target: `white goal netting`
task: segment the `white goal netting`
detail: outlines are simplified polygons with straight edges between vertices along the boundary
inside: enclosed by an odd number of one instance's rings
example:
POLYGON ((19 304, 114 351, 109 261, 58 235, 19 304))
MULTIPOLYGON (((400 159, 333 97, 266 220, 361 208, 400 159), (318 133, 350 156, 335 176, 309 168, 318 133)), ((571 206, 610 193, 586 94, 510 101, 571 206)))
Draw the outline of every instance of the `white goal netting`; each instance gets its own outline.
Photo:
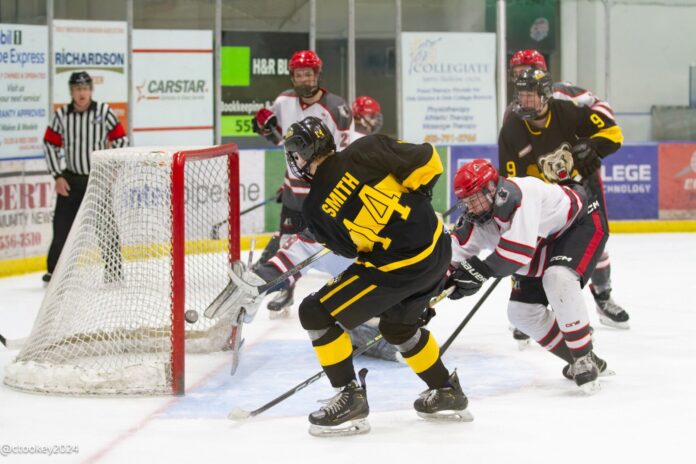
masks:
POLYGON ((229 178, 237 162, 236 146, 225 146, 207 150, 202 157, 199 152, 185 152, 183 167, 183 191, 173 183, 175 154, 182 149, 128 148, 95 152, 87 191, 49 286, 28 341, 13 363, 6 368, 5 382, 8 386, 25 391, 65 394, 141 395, 183 393, 183 354, 177 347, 183 346, 178 334, 185 325, 185 345, 188 352, 209 352, 224 349, 230 335, 232 321, 223 319, 211 320, 203 317, 203 310, 225 286, 231 254, 239 254, 238 215, 230 214, 230 188, 238 202, 238 173, 229 178), (183 193, 183 221, 185 235, 177 240, 174 212, 176 192, 183 193), (230 226, 233 247, 228 237, 217 238, 214 227, 231 217, 234 222, 230 226), (200 316, 195 324, 183 323, 183 311, 196 310, 200 316))

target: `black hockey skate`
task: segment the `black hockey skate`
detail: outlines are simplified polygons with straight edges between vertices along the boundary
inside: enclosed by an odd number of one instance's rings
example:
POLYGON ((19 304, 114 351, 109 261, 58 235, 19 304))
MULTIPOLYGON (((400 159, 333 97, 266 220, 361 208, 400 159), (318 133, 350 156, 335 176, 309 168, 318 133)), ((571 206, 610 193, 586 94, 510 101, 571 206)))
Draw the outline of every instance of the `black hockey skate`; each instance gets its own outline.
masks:
POLYGON ((571 375, 577 386, 581 388, 586 395, 593 395, 602 389, 598 379, 600 372, 606 371, 607 363, 592 352, 577 358, 572 365, 565 366, 563 373, 569 379, 571 375))
POLYGON ((519 350, 523 350, 530 345, 530 337, 518 329, 513 327, 513 339, 517 340, 519 350))
POLYGON ((611 290, 606 290, 600 293, 596 292, 592 285, 590 285, 590 289, 596 303, 596 309, 599 315, 600 322, 605 325, 621 329, 629 329, 629 314, 610 297, 611 290))
POLYGON ((309 415, 310 426, 309 433, 314 436, 318 437, 347 436, 367 433, 371 430, 367 419, 369 408, 366 393, 365 377, 368 369, 362 368, 359 373, 360 384, 355 380, 343 388, 322 407, 309 415))
MULTIPOLYGON (((607 368, 607 364, 606 361, 600 358, 593 352, 591 354, 599 373, 599 377, 611 376, 616 374, 613 370, 607 368)), ((572 381, 575 380, 574 364, 567 364, 562 371, 563 376, 567 379, 572 381)))
POLYGON ((468 400, 466 396, 463 392, 459 382, 458 376, 455 370, 449 377, 448 382, 450 386, 441 388, 425 390, 414 403, 414 407, 417 412, 418 416, 427 420, 442 421, 451 421, 468 422, 473 421, 473 417, 467 408, 468 404, 468 400))
POLYGON ((294 284, 277 292, 276 296, 267 304, 270 319, 280 319, 289 317, 291 308, 294 302, 294 284))

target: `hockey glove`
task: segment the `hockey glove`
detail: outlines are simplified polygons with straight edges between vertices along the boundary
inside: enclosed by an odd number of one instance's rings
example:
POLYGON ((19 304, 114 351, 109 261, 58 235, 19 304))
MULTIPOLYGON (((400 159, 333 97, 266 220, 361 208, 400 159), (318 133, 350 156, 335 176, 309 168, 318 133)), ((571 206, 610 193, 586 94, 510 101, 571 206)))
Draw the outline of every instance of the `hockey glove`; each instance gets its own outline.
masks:
POLYGON ((270 142, 277 145, 282 139, 281 131, 278 125, 277 118, 275 114, 267 108, 263 107, 256 114, 252 122, 253 130, 265 138, 270 142))
POLYGON ((597 171, 601 165, 601 159, 591 142, 584 140, 580 140, 571 150, 575 167, 581 175, 586 178, 597 171))
POLYGON ((455 300, 459 299, 465 296, 470 296, 479 291, 487 279, 491 277, 491 272, 487 265, 481 261, 478 257, 474 256, 463 262, 452 272, 447 282, 446 287, 454 286, 455 289, 449 298, 455 300))

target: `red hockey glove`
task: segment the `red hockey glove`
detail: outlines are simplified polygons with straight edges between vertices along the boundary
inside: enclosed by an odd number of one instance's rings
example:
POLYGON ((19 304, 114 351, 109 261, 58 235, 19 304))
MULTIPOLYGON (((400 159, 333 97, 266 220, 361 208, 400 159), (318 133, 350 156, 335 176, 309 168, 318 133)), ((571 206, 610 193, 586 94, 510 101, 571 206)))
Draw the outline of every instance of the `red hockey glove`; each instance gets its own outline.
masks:
POLYGON ((277 118, 275 114, 267 108, 263 107, 256 114, 252 122, 253 130, 274 144, 278 144, 282 139, 281 131, 278 125, 277 118))

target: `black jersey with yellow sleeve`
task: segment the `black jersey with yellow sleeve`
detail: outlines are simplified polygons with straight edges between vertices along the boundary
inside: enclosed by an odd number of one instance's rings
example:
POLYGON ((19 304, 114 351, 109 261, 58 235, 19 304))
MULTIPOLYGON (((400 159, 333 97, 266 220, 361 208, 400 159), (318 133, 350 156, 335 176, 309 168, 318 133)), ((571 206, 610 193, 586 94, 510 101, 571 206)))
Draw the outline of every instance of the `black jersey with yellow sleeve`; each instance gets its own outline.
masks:
POLYGON ((438 258, 433 251, 444 233, 442 224, 436 216, 429 198, 424 192, 431 188, 444 170, 439 156, 433 145, 404 143, 379 134, 364 137, 351 144, 343 151, 329 157, 319 165, 311 183, 311 188, 303 206, 303 214, 311 231, 319 242, 342 256, 358 258, 357 262, 364 265, 377 280, 387 279, 379 274, 401 275, 427 270, 438 258))
POLYGON ((498 143, 500 172, 509 177, 522 177, 530 175, 543 179, 543 175, 536 164, 539 157, 563 148, 569 149, 581 139, 589 140, 601 158, 618 151, 623 141, 623 135, 620 128, 615 121, 604 114, 589 107, 580 107, 570 101, 551 99, 544 127, 538 128, 512 114, 505 122, 500 132, 498 143))

